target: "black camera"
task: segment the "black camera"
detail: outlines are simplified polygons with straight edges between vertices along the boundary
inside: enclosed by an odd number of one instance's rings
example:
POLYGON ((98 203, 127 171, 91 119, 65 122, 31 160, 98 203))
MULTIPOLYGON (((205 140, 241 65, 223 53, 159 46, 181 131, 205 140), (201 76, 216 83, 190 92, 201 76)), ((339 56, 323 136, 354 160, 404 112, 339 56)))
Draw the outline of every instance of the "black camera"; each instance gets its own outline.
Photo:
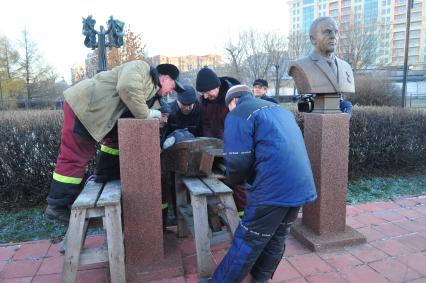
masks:
POLYGON ((305 112, 309 113, 313 111, 314 109, 314 95, 312 94, 303 94, 305 95, 301 95, 299 99, 297 104, 298 106, 298 111, 301 112, 305 112))

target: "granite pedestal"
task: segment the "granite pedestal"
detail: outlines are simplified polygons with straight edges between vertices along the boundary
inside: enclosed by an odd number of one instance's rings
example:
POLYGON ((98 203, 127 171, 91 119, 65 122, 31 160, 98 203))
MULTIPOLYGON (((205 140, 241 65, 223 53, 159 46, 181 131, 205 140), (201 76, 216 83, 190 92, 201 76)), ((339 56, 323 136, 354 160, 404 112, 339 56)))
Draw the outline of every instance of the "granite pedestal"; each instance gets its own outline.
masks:
POLYGON ((316 201, 303 207, 303 212, 302 221, 298 220, 292 228, 292 232, 297 239, 304 243, 311 249, 315 251, 334 249, 346 246, 358 244, 367 242, 365 236, 352 228, 346 225, 346 197, 347 191, 348 169, 349 135, 349 115, 345 114, 328 114, 304 113, 304 134, 305 142, 312 168, 318 196, 316 201))
POLYGON ((183 267, 180 253, 176 246, 176 237, 165 238, 163 234, 161 204, 161 179, 160 156, 159 124, 157 119, 119 119, 118 123, 122 196, 122 204, 124 232, 126 278, 128 282, 143 282, 150 280, 174 277, 183 275, 183 267))

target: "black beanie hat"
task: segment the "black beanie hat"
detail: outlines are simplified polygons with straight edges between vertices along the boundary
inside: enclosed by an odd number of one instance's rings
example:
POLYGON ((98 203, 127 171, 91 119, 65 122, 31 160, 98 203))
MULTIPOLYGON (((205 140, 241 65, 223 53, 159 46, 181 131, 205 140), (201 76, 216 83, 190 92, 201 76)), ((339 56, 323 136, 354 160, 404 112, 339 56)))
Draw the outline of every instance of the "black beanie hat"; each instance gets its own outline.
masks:
POLYGON ((188 105, 195 103, 197 99, 197 96, 195 91, 192 86, 186 85, 184 85, 184 91, 180 93, 177 94, 177 99, 181 104, 188 105))
POLYGON ((253 87, 257 85, 258 85, 262 87, 268 87, 268 82, 266 80, 262 79, 256 79, 253 83, 253 87))
POLYGON ((218 87, 221 85, 219 78, 217 76, 214 71, 206 67, 204 67, 198 72, 196 80, 196 87, 197 91, 202 92, 204 92, 209 91, 218 87))

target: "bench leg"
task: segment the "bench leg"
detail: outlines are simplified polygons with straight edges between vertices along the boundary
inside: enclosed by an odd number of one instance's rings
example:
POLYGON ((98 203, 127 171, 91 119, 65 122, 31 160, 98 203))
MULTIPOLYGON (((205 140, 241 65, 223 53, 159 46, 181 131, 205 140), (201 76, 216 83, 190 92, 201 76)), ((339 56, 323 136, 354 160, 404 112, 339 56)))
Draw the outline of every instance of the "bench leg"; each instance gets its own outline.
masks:
POLYGON ((206 277, 210 277, 212 275, 214 262, 213 263, 212 255, 210 249, 209 229, 208 220, 207 205, 206 196, 196 196, 191 194, 191 202, 193 210, 195 240, 197 257, 198 275, 199 273, 200 278, 206 277))
POLYGON ((239 223, 240 218, 239 217, 238 213, 233 197, 232 198, 232 193, 227 193, 225 194, 220 194, 219 196, 220 200, 223 204, 225 207, 225 214, 228 221, 229 227, 232 234, 233 236, 239 223))
POLYGON ((180 206, 185 206, 188 204, 187 197, 187 192, 186 188, 181 179, 181 174, 177 173, 175 173, 175 183, 176 203, 177 219, 178 237, 182 238, 187 236, 188 235, 188 231, 184 218, 181 214, 179 210, 180 206))
POLYGON ((77 271, 79 263, 81 249, 83 241, 85 237, 84 231, 85 223, 86 209, 77 209, 71 211, 71 214, 69 226, 67 234, 67 246, 65 254, 64 263, 62 274, 61 283, 74 283, 76 279, 77 271))
POLYGON ((107 237, 108 247, 108 251, 110 270, 111 283, 125 283, 124 249, 121 218, 121 208, 120 204, 113 206, 105 206, 105 215, 104 220, 107 237))

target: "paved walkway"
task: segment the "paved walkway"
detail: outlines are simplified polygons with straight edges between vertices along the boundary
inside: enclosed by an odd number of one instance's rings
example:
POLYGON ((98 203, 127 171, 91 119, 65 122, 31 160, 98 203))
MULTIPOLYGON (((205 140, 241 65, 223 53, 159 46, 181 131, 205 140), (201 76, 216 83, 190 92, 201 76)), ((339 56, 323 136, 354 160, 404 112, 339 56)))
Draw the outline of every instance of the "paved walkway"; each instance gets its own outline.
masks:
MULTIPOLYGON (((307 249, 293 238, 288 239, 285 254, 271 282, 323 282, 327 283, 342 282, 364 283, 397 282, 407 282, 426 283, 426 196, 414 198, 407 198, 389 202, 378 202, 356 205, 347 207, 347 224, 366 235, 368 243, 363 245, 347 248, 338 252, 314 253, 307 249)), ((0 281, 5 283, 20 282, 42 283, 59 282, 63 263, 63 257, 58 251, 58 244, 51 244, 49 240, 43 240, 3 246, 0 247, 0 281)), ((197 282, 196 261, 194 244, 191 238, 181 239, 179 245, 182 252, 185 272, 184 276, 177 278, 154 281, 155 283, 166 282, 197 282)), ((107 264, 94 264, 80 267, 77 277, 77 282, 95 283, 100 282, 109 282, 107 264)), ((226 252, 227 246, 217 246, 214 250, 215 261, 219 262, 226 252)), ((102 236, 90 237, 86 242, 86 246, 98 246, 102 244, 103 240, 102 236)))

